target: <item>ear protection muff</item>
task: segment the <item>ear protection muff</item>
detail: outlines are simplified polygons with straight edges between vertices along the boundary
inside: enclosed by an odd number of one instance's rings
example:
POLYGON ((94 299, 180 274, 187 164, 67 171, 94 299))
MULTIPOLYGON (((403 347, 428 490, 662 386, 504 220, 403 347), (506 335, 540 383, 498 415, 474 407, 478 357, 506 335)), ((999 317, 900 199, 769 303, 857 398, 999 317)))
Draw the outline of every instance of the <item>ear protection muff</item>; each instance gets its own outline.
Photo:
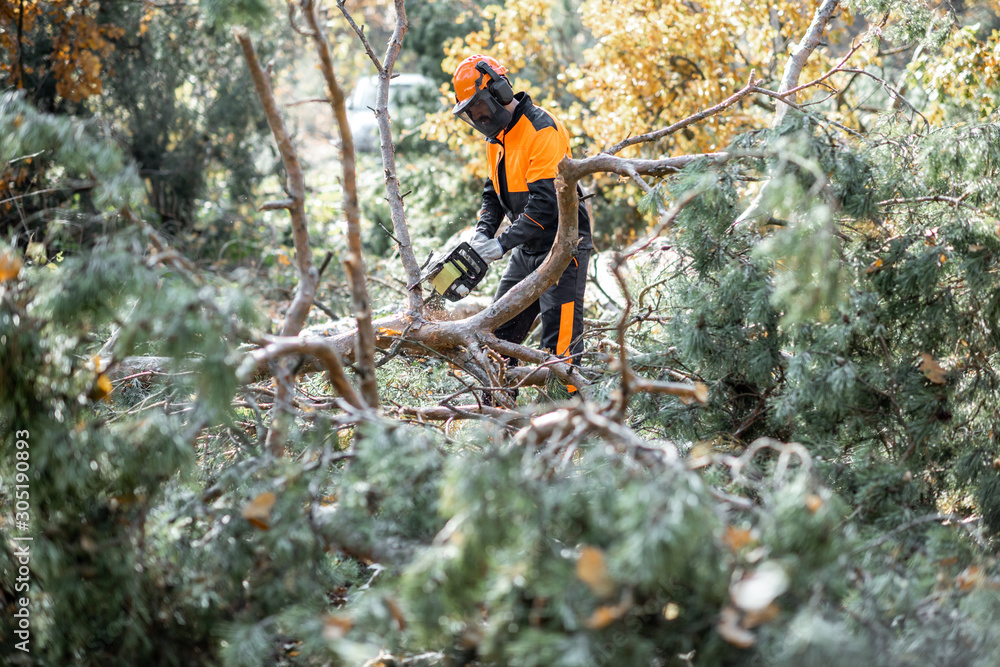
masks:
POLYGON ((505 105, 509 104, 514 98, 514 94, 511 86, 507 79, 499 74, 485 61, 479 61, 475 66, 476 70, 489 77, 490 81, 487 84, 487 89, 490 93, 500 104, 505 105))

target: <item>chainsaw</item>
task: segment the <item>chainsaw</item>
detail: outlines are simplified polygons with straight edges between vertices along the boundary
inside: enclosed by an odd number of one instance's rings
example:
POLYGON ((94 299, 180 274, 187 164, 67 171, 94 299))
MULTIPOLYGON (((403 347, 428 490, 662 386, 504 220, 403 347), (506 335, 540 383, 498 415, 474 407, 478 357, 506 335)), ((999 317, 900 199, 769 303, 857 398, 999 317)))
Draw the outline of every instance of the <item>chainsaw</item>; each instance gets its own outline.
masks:
POLYGON ((431 260, 430 266, 420 279, 421 283, 429 279, 435 292, 450 301, 458 301, 465 297, 480 283, 487 273, 488 265, 468 242, 462 242, 456 247, 431 260))

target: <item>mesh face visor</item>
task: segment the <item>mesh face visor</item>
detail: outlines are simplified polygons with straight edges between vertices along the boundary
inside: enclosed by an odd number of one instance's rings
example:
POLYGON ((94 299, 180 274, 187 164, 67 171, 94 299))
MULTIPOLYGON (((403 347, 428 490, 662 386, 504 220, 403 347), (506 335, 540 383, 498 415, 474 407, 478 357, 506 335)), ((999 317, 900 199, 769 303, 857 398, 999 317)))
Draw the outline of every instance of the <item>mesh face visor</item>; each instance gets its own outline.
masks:
POLYGON ((512 118, 512 113, 494 99, 487 89, 480 89, 471 97, 463 102, 459 102, 453 109, 453 114, 487 137, 493 139, 508 125, 512 118))

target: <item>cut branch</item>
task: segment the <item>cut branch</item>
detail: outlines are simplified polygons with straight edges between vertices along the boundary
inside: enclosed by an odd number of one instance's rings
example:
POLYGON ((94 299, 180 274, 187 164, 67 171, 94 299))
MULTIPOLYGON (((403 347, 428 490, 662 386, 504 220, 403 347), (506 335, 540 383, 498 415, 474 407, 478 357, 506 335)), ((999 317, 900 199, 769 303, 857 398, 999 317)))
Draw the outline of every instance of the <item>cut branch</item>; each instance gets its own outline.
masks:
POLYGON ((366 284, 366 272, 361 240, 360 212, 357 191, 355 151, 346 111, 345 94, 336 77, 326 33, 319 24, 314 0, 301 0, 302 12, 309 27, 319 58, 331 105, 341 133, 341 160, 344 183, 344 210, 347 221, 349 255, 344 261, 351 288, 353 309, 358 323, 356 342, 356 368, 362 395, 367 404, 374 408, 378 406, 379 400, 375 374, 375 348, 371 306, 366 284))
POLYGON ((291 355, 309 355, 318 359, 326 370, 331 384, 347 404, 357 409, 364 409, 365 405, 348 379, 342 362, 339 355, 326 339, 311 337, 269 338, 266 346, 254 351, 251 356, 255 363, 263 363, 291 355))
MULTIPOLYGON (((281 331, 281 336, 296 336, 303 327, 314 299, 319 279, 318 271, 312 263, 304 203, 305 186, 301 167, 293 144, 284 126, 282 117, 275 102, 268 75, 261 66, 252 43, 246 30, 239 27, 234 33, 241 47, 270 128, 274 137, 287 174, 286 188, 289 198, 285 203, 291 219, 299 278, 296 294, 286 314, 281 331)), ((267 448, 274 456, 283 453, 287 422, 290 418, 290 398, 293 391, 290 371, 285 363, 280 362, 271 366, 275 380, 276 395, 272 425, 267 437, 267 448)))

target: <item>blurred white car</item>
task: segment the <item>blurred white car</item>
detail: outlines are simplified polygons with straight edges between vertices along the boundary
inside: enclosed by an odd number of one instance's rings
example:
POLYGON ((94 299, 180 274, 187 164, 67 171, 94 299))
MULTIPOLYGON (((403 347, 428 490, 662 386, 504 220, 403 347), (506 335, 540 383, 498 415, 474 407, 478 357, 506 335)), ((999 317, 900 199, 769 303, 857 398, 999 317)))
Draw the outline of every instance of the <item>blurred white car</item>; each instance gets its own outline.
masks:
MULTIPOLYGON (((437 87, 431 79, 419 74, 400 74, 390 80, 389 112, 393 128, 393 139, 398 143, 401 137, 400 130, 411 130, 423 122, 424 116, 439 104, 437 87)), ((375 112, 378 77, 370 76, 359 80, 347 101, 347 113, 356 151, 361 152, 375 152, 381 149, 375 112)))

